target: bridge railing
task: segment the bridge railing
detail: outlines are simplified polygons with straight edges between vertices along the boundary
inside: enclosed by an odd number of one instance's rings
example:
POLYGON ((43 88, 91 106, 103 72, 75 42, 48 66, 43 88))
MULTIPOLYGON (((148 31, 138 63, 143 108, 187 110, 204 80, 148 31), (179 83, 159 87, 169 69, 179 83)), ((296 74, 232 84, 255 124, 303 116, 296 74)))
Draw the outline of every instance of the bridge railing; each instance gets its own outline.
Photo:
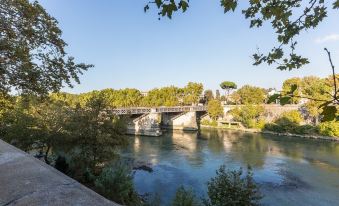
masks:
POLYGON ((119 108, 108 110, 110 112, 116 115, 120 115, 137 114, 142 114, 155 112, 156 113, 169 113, 180 112, 199 111, 207 111, 207 107, 205 106, 178 106, 174 107, 152 107, 154 108, 146 107, 126 108, 119 108))

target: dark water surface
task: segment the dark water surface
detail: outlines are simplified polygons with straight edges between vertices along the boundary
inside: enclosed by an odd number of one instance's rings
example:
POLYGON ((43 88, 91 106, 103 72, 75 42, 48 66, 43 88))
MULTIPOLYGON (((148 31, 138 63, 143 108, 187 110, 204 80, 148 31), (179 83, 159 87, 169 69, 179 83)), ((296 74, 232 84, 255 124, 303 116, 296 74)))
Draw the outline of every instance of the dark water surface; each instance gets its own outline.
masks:
POLYGON ((124 157, 133 158, 137 161, 144 162, 152 165, 153 173, 141 170, 136 171, 134 180, 137 191, 141 194, 150 193, 156 193, 161 197, 162 205, 168 205, 174 195, 177 188, 181 185, 192 187, 198 196, 203 197, 206 193, 206 182, 215 175, 215 171, 220 165, 224 164, 230 169, 246 168, 248 164, 252 166, 255 180, 260 184, 261 190, 265 196, 261 203, 268 205, 283 205, 312 206, 339 205, 339 143, 305 139, 294 137, 279 137, 272 135, 254 134, 230 131, 214 130, 202 130, 200 134, 187 132, 180 132, 166 133, 160 137, 131 137, 132 144, 124 151, 124 157))

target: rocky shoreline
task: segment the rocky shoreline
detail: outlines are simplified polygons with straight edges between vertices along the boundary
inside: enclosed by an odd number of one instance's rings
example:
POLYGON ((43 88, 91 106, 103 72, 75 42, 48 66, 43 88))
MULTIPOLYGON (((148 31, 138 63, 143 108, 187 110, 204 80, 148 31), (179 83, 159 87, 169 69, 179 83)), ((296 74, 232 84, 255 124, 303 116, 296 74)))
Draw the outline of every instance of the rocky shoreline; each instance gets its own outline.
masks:
POLYGON ((339 142, 339 137, 334 137, 318 135, 302 134, 284 133, 282 133, 271 131, 256 129, 237 128, 230 128, 217 126, 201 125, 201 128, 210 128, 214 129, 231 130, 252 133, 272 134, 279 136, 286 136, 303 138, 308 139, 313 139, 329 141, 335 141, 339 142))

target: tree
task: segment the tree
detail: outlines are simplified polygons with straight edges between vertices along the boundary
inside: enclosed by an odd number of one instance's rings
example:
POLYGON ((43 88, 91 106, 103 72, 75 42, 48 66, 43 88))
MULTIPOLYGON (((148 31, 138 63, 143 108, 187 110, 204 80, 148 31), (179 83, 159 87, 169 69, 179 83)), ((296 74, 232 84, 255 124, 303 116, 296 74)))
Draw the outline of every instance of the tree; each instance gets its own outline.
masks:
POLYGON ((332 87, 330 86, 326 83, 326 79, 322 79, 318 77, 311 76, 305 77, 302 80, 300 89, 303 91, 301 92, 305 98, 311 98, 306 100, 308 101, 303 105, 306 109, 309 118, 311 118, 313 123, 316 125, 319 121, 323 110, 321 107, 322 102, 318 101, 310 100, 313 99, 323 99, 330 100, 331 98, 330 94, 331 94, 332 87))
POLYGON ((93 65, 79 64, 75 63, 74 58, 67 55, 64 48, 68 45, 60 38, 62 33, 58 26, 58 21, 48 14, 45 10, 37 1, 31 2, 28 0, 2 0, 0 6, 0 23, 1 27, 0 32, 0 92, 7 93, 14 90, 25 93, 30 93, 46 95, 49 91, 56 92, 66 84, 71 87, 73 81, 79 83, 79 75, 93 65))
POLYGON ((231 110, 230 113, 235 121, 238 121, 242 123, 248 128, 256 128, 259 126, 258 124, 261 119, 261 118, 264 113, 264 107, 260 105, 256 105, 248 104, 249 105, 245 105, 239 106, 231 110))
POLYGON ((214 99, 214 96, 212 90, 205 90, 204 95, 205 98, 208 103, 210 100, 214 99))
POLYGON ((233 82, 227 81, 225 81, 221 83, 220 86, 223 90, 226 90, 226 95, 225 93, 226 98, 226 102, 228 102, 229 97, 230 93, 231 90, 236 89, 237 89, 237 85, 233 82))
POLYGON ((200 205, 200 204, 195 195, 192 189, 186 189, 182 186, 180 186, 177 190, 174 198, 172 202, 172 206, 196 206, 200 205))
POLYGON ((241 168, 237 171, 226 170, 225 164, 216 171, 216 177, 212 178, 208 183, 208 195, 209 199, 204 202, 206 206, 255 206, 260 205, 260 201, 262 196, 256 184, 253 179, 253 175, 252 171, 249 166, 245 177, 243 177, 243 171, 241 168))
POLYGON ((219 100, 220 100, 221 97, 220 92, 217 88, 216 93, 216 99, 219 100))
MULTIPOLYGON (((297 77, 292 78, 288 79, 283 82, 282 93, 282 95, 286 95, 287 94, 291 91, 294 86, 295 85, 300 88, 301 86, 301 79, 297 77)), ((297 89, 291 94, 295 97, 290 98, 289 103, 294 104, 298 104, 300 101, 300 97, 301 93, 300 89, 297 89)))
POLYGON ((224 111, 222 106, 219 100, 212 100, 208 102, 208 104, 207 108, 209 116, 214 120, 215 120, 219 119, 217 118, 223 115, 224 111))
MULTIPOLYGON (((257 1, 249 0, 248 6, 242 10, 242 12, 246 19, 250 19, 250 28, 255 28, 262 27, 265 22, 269 22, 277 35, 278 46, 273 47, 267 54, 264 54, 259 51, 253 55, 254 65, 258 65, 264 63, 277 65, 276 69, 285 70, 291 70, 295 68, 299 68, 309 63, 308 59, 296 54, 295 51, 297 43, 296 39, 302 32, 316 27, 327 17, 328 11, 331 7, 327 4, 332 1, 332 9, 339 9, 339 0, 328 1, 320 0, 312 0, 308 1, 298 0, 293 1, 287 0, 276 1, 276 0, 257 1)), ((179 11, 186 12, 189 7, 189 0, 156 0, 148 3, 144 8, 145 12, 150 9, 150 4, 155 4, 158 9, 159 18, 165 16, 172 18, 173 13, 179 11)), ((227 12, 234 11, 238 6, 238 0, 220 0, 220 4, 226 14, 227 12)))
POLYGON ((184 89, 184 104, 189 105, 193 104, 197 104, 199 100, 201 93, 202 95, 203 89, 203 84, 199 83, 189 82, 185 88, 184 89))
POLYGON ((98 177, 95 181, 95 185, 98 191, 106 197, 121 204, 134 206, 138 205, 142 205, 141 200, 138 195, 134 188, 133 181, 133 173, 125 164, 117 163, 115 164, 111 164, 106 166, 98 177))
POLYGON ((234 100, 235 99, 239 99, 240 103, 243 104, 261 104, 265 102, 266 98, 266 93, 265 89, 253 86, 247 85, 245 85, 231 95, 235 96, 234 100))

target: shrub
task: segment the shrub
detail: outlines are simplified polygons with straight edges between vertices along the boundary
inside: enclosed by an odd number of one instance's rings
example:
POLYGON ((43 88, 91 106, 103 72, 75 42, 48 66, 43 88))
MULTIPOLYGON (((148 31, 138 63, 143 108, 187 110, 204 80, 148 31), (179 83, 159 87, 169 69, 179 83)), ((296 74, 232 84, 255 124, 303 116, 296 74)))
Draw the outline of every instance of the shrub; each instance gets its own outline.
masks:
POLYGON ((217 176, 211 179, 208 183, 208 200, 204 200, 204 204, 210 206, 224 206, 228 205, 251 206, 255 206, 260 205, 259 201, 261 200, 262 196, 256 184, 253 179, 253 175, 252 171, 250 167, 248 168, 246 176, 242 177, 243 173, 242 169, 235 171, 226 170, 224 164, 216 172, 217 176))
POLYGON ((262 106, 258 105, 245 105, 243 106, 234 108, 236 109, 231 110, 231 114, 233 115, 234 120, 242 122, 246 127, 251 128, 257 128, 258 124, 257 124, 260 119, 264 112, 264 108, 262 106))
POLYGON ((214 127, 218 126, 218 125, 217 121, 214 120, 210 121, 206 120, 202 120, 201 123, 203 125, 210 126, 214 126, 214 127))
POLYGON ((282 126, 286 125, 287 126, 292 125, 290 124, 299 125, 303 122, 303 118, 300 113, 300 112, 296 110, 292 110, 292 111, 283 112, 280 118, 278 118, 275 122, 280 125, 282 126))
POLYGON ((330 122, 325 122, 321 123, 318 125, 319 133, 323 135, 330 136, 339 137, 339 122, 337 121, 328 121, 330 122))
POLYGON ((219 100, 210 100, 207 107, 209 116, 214 120, 217 120, 218 118, 218 117, 222 116, 224 111, 222 106, 219 100))
POLYGON ((133 176, 131 170, 127 167, 120 163, 119 164, 111 165, 105 167, 95 182, 95 186, 102 195, 112 200, 125 205, 141 205, 141 200, 138 195, 134 189, 133 180, 133 176))
POLYGON ((303 120, 303 118, 300 113, 299 111, 295 110, 291 111, 289 111, 282 113, 282 114, 279 118, 275 120, 274 124, 270 124, 265 126, 265 129, 278 132, 293 132, 295 133, 298 128, 303 120))
POLYGON ((192 189, 186 189, 182 186, 177 189, 177 190, 174 198, 172 202, 172 206, 195 206, 200 205, 200 204, 195 195, 192 189))

